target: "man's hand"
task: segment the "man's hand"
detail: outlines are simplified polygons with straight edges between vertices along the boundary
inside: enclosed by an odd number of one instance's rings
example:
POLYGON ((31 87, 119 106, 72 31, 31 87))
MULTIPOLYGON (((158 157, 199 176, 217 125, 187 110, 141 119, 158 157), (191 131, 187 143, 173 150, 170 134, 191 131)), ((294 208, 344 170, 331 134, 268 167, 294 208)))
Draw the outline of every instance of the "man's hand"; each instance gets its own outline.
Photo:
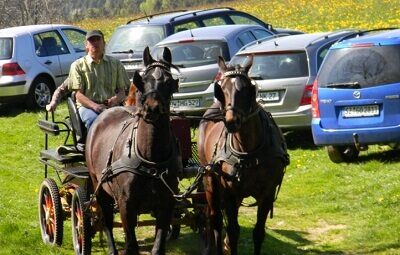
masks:
POLYGON ((96 104, 93 108, 94 111, 98 113, 100 113, 107 109, 106 105, 102 104, 96 104))
POLYGON ((50 102, 50 103, 46 105, 46 110, 49 112, 54 112, 56 110, 57 106, 57 104, 53 101, 50 102))

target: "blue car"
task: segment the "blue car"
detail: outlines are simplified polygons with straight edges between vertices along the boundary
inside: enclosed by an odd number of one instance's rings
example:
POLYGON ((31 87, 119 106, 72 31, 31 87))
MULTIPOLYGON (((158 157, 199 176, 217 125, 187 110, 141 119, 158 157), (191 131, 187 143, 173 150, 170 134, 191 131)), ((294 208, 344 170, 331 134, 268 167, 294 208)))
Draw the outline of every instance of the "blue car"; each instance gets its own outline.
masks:
POLYGON ((343 40, 331 47, 320 69, 313 87, 312 98, 312 132, 315 145, 327 146, 329 159, 336 163, 355 160, 359 156, 359 151, 368 149, 368 145, 377 144, 388 144, 396 148, 400 141, 400 29, 367 33, 361 32, 359 36, 343 40))

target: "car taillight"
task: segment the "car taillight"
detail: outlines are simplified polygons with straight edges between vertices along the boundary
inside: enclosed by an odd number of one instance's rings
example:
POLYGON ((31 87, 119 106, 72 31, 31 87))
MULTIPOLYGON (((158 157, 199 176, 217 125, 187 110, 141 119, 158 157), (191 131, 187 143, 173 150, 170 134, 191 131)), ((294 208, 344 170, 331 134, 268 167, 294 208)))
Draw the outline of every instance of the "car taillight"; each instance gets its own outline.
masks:
POLYGON ((317 79, 316 79, 313 84, 312 90, 311 103, 312 108, 311 110, 313 119, 314 118, 320 118, 319 104, 318 101, 318 83, 317 79))
POLYGON ((222 74, 219 70, 214 79, 214 82, 220 81, 222 77, 222 74))
POLYGON ((306 85, 304 89, 303 95, 301 99, 300 105, 302 106, 303 105, 307 105, 311 104, 311 100, 312 90, 313 85, 311 84, 307 85, 306 85))
POLYGON ((8 75, 10 76, 21 75, 25 74, 25 72, 20 66, 18 63, 5 63, 7 64, 3 64, 2 69, 2 75, 8 75))

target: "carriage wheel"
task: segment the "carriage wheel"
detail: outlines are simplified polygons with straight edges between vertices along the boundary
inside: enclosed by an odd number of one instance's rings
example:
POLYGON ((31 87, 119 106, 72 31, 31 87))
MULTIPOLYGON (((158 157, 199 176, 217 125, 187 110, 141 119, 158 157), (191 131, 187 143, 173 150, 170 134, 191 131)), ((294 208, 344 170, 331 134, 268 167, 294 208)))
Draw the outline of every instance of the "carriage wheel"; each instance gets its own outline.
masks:
POLYGON ((87 255, 91 253, 91 223, 89 209, 86 205, 89 200, 89 198, 85 190, 79 187, 74 193, 72 198, 71 219, 73 243, 75 254, 80 255, 87 255))
POLYGON ((45 179, 42 183, 40 187, 39 196, 39 217, 42 240, 46 244, 61 246, 63 237, 63 228, 62 207, 58 187, 53 179, 45 179))

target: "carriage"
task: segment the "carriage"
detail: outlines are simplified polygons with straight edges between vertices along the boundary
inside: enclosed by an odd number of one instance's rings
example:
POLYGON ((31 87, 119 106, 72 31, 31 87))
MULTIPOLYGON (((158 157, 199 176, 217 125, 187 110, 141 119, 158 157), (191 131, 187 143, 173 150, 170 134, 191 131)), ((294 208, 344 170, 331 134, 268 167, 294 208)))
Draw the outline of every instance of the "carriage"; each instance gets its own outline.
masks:
MULTIPOLYGON (((56 120, 54 112, 46 112, 45 119, 38 121, 38 126, 44 133, 45 140, 44 148, 40 153, 39 161, 44 164, 44 178, 39 190, 39 217, 42 239, 45 244, 62 246, 64 225, 66 218, 71 220, 73 240, 75 254, 90 254, 92 237, 101 229, 99 209, 96 205, 93 195, 89 193, 90 187, 90 181, 89 172, 85 163, 84 147, 85 131, 78 114, 73 97, 68 97, 67 104, 69 115, 63 120, 56 120), (55 148, 49 148, 50 136, 63 136, 63 144, 55 148)), ((169 240, 178 239, 182 226, 187 226, 196 231, 202 227, 204 203, 202 203, 204 192, 194 191, 199 183, 199 168, 196 150, 196 144, 192 141, 191 122, 188 118, 172 117, 171 121, 175 136, 179 139, 184 169, 179 174, 180 180, 191 179, 190 185, 175 196, 178 201, 168 235, 169 240)), ((147 219, 138 222, 138 226, 152 226, 156 223, 154 219, 147 219)), ((121 227, 121 222, 114 222, 114 226, 121 227)))
POLYGON ((239 234, 238 209, 245 197, 253 196, 257 203, 257 222, 253 232, 254 254, 261 254, 261 246, 265 236, 265 225, 268 214, 273 212, 273 205, 280 187, 286 166, 289 162, 284 139, 282 134, 269 113, 265 112, 256 102, 256 86, 248 75, 252 60, 243 67, 237 66, 234 70, 228 69, 222 57, 217 60, 224 77, 222 81, 215 84, 215 95, 220 105, 208 110, 199 125, 198 153, 193 153, 190 132, 190 120, 186 117, 173 116, 169 110, 172 94, 178 90, 178 81, 172 77, 170 70, 172 66, 170 49, 165 48, 161 60, 154 60, 146 47, 143 58, 146 69, 142 75, 135 73, 132 80, 140 93, 140 103, 138 107, 115 107, 101 114, 86 135, 72 99, 68 99, 69 118, 61 122, 54 121, 54 115, 39 122, 39 126, 45 133, 45 148, 40 155, 40 161, 45 165, 45 177, 39 192, 39 214, 42 237, 45 243, 60 245, 62 241, 64 218, 71 218, 74 250, 76 254, 91 254, 91 239, 97 231, 104 230, 108 240, 109 254, 117 254, 112 229, 115 225, 123 227, 125 234, 125 254, 140 254, 134 228, 138 225, 153 225, 157 228, 152 254, 165 254, 165 242, 168 238, 177 238, 182 224, 200 232, 204 242, 204 254, 223 254, 223 248, 228 249, 234 255, 238 253, 237 247, 239 234), (48 149, 48 135, 58 135, 66 131, 64 145, 55 149, 48 149), (155 220, 138 222, 136 216, 153 211, 155 220), (178 183, 184 178, 194 178, 192 183, 180 193, 178 183), (48 175, 48 166, 53 167, 60 182, 60 187, 48 175), (223 210, 227 220, 225 243, 222 243, 223 210), (121 222, 116 223, 113 219, 116 212, 120 212, 121 222), (67 143, 71 135, 73 144, 67 143), (115 122, 119 125, 108 125, 115 122), (81 143, 86 136, 85 144, 81 143))

